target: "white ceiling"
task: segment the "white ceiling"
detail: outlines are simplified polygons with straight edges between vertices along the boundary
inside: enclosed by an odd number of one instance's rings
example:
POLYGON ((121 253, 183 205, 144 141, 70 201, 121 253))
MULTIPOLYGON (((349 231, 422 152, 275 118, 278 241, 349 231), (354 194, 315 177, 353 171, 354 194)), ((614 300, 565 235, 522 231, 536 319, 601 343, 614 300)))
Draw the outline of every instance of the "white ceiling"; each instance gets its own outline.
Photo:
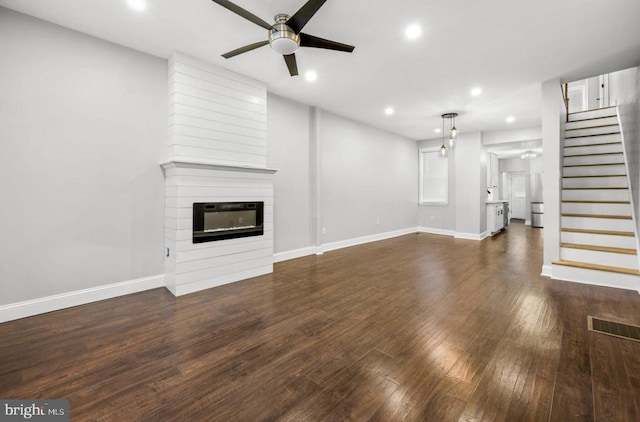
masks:
MULTIPOLYGON (((301 77, 291 78, 281 57, 266 47, 226 60, 219 55, 243 45, 266 39, 267 31, 208 0, 149 0, 146 12, 134 12, 121 0, 0 0, 0 5, 166 59, 174 51, 181 51, 267 83, 270 92, 331 111, 414 139, 437 138, 434 129, 441 126, 440 113, 458 111, 457 127, 462 132, 536 126, 540 124, 540 82, 558 77, 568 81, 634 66, 640 62, 640 0, 595 1, 573 0, 541 0, 531 1, 495 0, 473 1, 455 0, 441 1, 409 0, 401 1, 329 0, 304 28, 303 32, 357 46, 352 54, 303 47, 296 53, 301 77), (424 30, 420 38, 409 42, 404 35, 405 27, 416 22, 424 30), (301 75, 310 68, 318 72, 318 79, 311 84, 301 75), (480 86, 484 93, 479 97, 470 97, 469 90, 480 86), (383 111, 388 105, 396 108, 393 116, 386 116, 383 111), (508 125, 505 119, 510 114, 517 119, 508 125)), ((306 0, 235 0, 237 4, 270 23, 276 13, 294 14, 306 0)))

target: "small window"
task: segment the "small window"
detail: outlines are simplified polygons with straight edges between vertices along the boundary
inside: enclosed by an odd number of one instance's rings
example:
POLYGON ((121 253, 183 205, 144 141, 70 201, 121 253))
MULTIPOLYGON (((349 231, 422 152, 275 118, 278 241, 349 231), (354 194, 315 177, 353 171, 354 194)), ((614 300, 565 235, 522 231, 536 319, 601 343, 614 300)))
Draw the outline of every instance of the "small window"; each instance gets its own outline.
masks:
POLYGON ((420 149, 420 204, 431 205, 439 205, 443 206, 448 204, 448 157, 443 157, 439 147, 434 148, 426 148, 420 149))

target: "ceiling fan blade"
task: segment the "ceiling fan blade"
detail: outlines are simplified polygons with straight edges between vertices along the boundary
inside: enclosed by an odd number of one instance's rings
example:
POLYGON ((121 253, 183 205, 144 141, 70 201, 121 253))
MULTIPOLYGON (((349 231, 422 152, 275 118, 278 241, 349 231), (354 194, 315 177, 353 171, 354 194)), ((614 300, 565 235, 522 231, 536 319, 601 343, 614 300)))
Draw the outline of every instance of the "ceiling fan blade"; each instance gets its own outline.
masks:
POLYGON ((306 4, 301 7, 294 15, 287 20, 286 25, 290 27, 298 35, 302 29, 318 10, 327 0, 309 0, 306 4))
POLYGON ((268 30, 272 29, 272 25, 237 5, 227 0, 212 0, 213 2, 218 4, 224 7, 242 17, 268 30))
POLYGON ((270 43, 266 40, 247 45, 231 51, 224 54, 221 56, 227 59, 233 57, 237 55, 242 54, 247 52, 258 48, 269 44, 270 43))
POLYGON ((355 47, 350 45, 345 44, 329 40, 318 37, 303 33, 300 33, 300 46, 308 47, 321 48, 340 51, 347 52, 351 53, 355 47))
POLYGON ((297 76, 298 74, 297 63, 295 55, 295 53, 288 55, 283 55, 286 64, 288 68, 289 72, 291 76, 297 76))

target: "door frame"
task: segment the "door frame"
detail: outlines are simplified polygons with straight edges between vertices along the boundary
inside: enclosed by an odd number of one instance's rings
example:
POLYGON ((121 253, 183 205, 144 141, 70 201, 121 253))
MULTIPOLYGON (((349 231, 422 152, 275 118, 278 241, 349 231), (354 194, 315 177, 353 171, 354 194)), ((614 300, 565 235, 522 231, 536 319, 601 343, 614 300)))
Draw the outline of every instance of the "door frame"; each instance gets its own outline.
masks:
POLYGON ((515 208, 513 205, 513 178, 514 176, 522 178, 524 189, 524 208, 523 212, 524 216, 522 218, 526 224, 527 218, 527 199, 528 195, 527 188, 527 181, 526 172, 509 172, 507 177, 508 189, 508 197, 510 205, 509 208, 509 222, 512 218, 517 218, 512 215, 515 208))

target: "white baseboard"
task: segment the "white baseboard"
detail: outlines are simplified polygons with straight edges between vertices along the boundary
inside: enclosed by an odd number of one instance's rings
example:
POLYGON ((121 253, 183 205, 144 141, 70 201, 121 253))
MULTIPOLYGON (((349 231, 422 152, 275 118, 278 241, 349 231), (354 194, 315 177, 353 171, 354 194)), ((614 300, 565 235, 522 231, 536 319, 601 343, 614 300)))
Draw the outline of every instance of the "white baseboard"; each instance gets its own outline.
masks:
POLYGON ((452 230, 448 230, 435 228, 425 227, 420 227, 418 228, 419 232, 432 234, 450 236, 454 236, 455 232, 452 230))
POLYGON ((418 232, 418 228, 414 227, 415 228, 410 228, 393 231, 371 235, 324 244, 321 246, 322 252, 325 252, 343 248, 391 238, 418 232))
POLYGON ((541 274, 539 275, 546 277, 552 277, 552 266, 550 265, 543 265, 542 268, 541 274))
POLYGON ((472 233, 454 232, 456 231, 435 228, 425 227, 419 227, 418 230, 419 232, 439 235, 453 236, 452 237, 456 238, 472 240, 482 240, 487 237, 488 237, 492 234, 487 231, 478 234, 472 233))
POLYGON ((529 226, 531 225, 531 221, 529 220, 525 220, 525 225, 529 226))
POLYGON ((303 248, 283 252, 275 253, 274 256, 274 263, 276 263, 298 258, 310 255, 317 254, 316 248, 312 246, 303 248))
POLYGON ((15 303, 0 306, 0 323, 80 305, 125 295, 155 288, 164 287, 164 275, 158 275, 149 277, 142 278, 91 288, 15 303))
POLYGON ((472 240, 481 240, 485 238, 487 234, 483 233, 478 234, 472 233, 455 232, 454 235, 455 238, 465 239, 472 240))

